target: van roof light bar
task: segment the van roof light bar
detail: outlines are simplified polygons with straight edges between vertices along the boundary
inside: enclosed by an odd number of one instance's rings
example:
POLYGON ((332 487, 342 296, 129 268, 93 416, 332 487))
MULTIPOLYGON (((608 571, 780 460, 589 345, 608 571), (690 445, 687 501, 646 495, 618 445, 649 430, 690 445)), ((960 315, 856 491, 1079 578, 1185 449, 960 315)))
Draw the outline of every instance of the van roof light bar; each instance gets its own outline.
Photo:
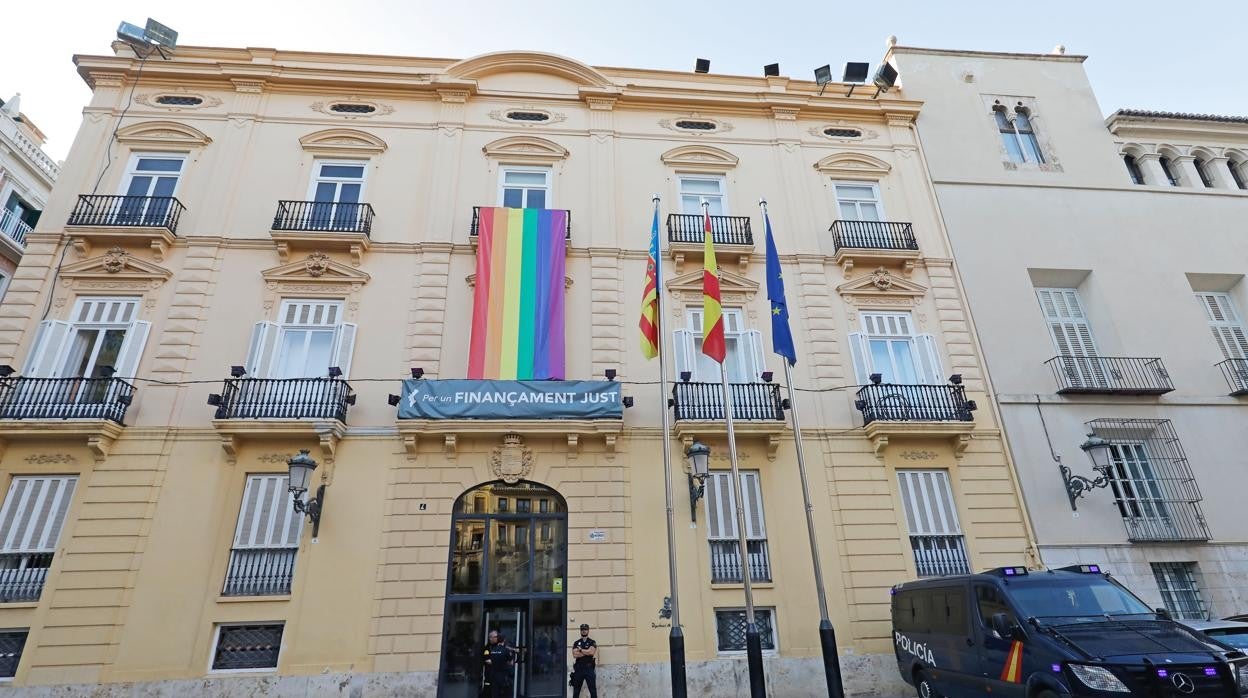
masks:
POLYGON ((1097 564, 1077 564, 1059 568, 1058 571, 1062 571, 1086 574, 1102 574, 1103 572, 1102 568, 1097 564))

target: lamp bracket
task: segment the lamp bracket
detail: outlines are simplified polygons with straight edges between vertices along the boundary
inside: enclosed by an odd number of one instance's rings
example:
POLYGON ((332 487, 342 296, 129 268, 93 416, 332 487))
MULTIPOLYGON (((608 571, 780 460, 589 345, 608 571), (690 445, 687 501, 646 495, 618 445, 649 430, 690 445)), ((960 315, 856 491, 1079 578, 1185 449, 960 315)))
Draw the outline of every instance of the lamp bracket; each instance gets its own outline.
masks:
POLYGON ((696 524, 696 512, 697 502, 705 495, 705 480, 707 476, 703 475, 698 475, 691 473, 687 473, 689 488, 690 501, 691 521, 696 524))
POLYGON ((319 537, 319 526, 323 504, 326 492, 326 485, 323 484, 318 487, 316 497, 308 500, 306 502, 301 499, 301 494, 296 494, 293 501, 294 510, 298 513, 302 514, 306 514, 313 525, 312 538, 315 539, 319 537))
POLYGON ((1059 469, 1064 481, 1072 511, 1077 511, 1077 499, 1081 498, 1090 490, 1108 487, 1111 481, 1108 467, 1093 467, 1099 475, 1094 479, 1074 474, 1069 467, 1061 463, 1059 458, 1059 469))

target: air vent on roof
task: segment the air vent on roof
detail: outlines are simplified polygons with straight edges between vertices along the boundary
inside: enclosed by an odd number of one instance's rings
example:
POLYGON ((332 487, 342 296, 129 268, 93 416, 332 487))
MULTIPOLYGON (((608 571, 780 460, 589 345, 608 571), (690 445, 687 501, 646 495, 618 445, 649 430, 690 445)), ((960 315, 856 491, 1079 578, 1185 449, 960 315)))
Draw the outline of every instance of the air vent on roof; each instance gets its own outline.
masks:
POLYGON ((155 101, 159 104, 171 106, 196 106, 203 103, 203 99, 199 97, 180 95, 162 95, 157 97, 155 101))
POLYGON ((827 128, 823 130, 824 135, 837 138, 859 138, 862 136, 862 132, 856 129, 848 128, 834 128, 827 128))
POLYGON ((514 121, 535 122, 544 122, 550 120, 550 115, 546 113, 533 111, 510 111, 506 113, 506 118, 514 121))
POLYGON ((717 124, 711 121, 693 120, 680 120, 675 122, 675 127, 681 129, 703 131, 712 131, 717 129, 717 124))
POLYGON ((330 110, 339 113, 364 114, 372 113, 376 111, 376 107, 370 104, 354 103, 335 103, 330 105, 330 110))

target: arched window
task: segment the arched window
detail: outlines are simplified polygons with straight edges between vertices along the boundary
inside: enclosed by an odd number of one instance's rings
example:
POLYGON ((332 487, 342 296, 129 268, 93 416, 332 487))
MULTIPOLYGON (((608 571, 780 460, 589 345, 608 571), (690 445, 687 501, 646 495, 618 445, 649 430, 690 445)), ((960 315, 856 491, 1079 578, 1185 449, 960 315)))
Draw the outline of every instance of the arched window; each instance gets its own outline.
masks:
POLYGON ((1243 171, 1247 166, 1244 161, 1237 162, 1233 160, 1228 160, 1226 164, 1237 187, 1242 190, 1248 190, 1248 178, 1243 171))
POLYGON ((1203 185, 1207 188, 1212 188, 1216 186, 1209 170, 1207 162, 1201 158, 1194 158, 1194 165, 1203 185))
POLYGON ((1003 106, 998 104, 994 109, 994 116, 1002 141, 1010 160, 1016 163, 1028 163, 1041 164, 1045 162, 1028 110, 1020 106, 1016 108, 1012 114, 1003 106))
POLYGON ((1134 156, 1130 154, 1125 154, 1123 158, 1124 163, 1133 183, 1138 185, 1142 185, 1146 183, 1143 172, 1134 156))
POLYGON ((1180 181, 1174 171, 1173 164, 1169 157, 1163 155, 1159 157, 1159 163, 1170 185, 1176 187, 1180 186, 1180 181))

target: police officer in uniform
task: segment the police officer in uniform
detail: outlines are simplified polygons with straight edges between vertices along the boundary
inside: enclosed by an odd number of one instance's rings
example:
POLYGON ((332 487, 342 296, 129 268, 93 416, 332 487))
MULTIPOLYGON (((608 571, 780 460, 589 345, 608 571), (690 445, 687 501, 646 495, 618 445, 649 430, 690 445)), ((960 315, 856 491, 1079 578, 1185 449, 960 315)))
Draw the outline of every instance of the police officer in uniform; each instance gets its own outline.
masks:
POLYGON ((484 651, 484 683, 482 695, 491 698, 511 698, 511 684, 513 676, 513 668, 515 664, 515 654, 505 643, 504 639, 497 630, 492 630, 489 634, 489 641, 484 651))
POLYGON ((588 684, 589 698, 597 698, 595 668, 595 663, 598 650, 597 644, 589 635, 590 625, 581 623, 580 630, 580 638, 573 643, 574 668, 571 682, 573 689, 573 698, 580 698, 582 684, 588 684))

